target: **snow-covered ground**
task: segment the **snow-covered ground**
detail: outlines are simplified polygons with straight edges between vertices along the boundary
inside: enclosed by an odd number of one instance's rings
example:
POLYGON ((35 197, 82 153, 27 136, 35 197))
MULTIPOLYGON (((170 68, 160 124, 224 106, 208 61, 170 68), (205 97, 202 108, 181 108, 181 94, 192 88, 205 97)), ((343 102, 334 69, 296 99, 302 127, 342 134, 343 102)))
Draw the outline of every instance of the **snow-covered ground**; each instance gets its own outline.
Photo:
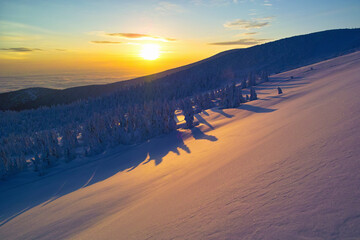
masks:
POLYGON ((257 86, 259 100, 242 105, 239 109, 210 109, 196 116, 200 124, 191 130, 183 130, 157 138, 137 146, 111 150, 83 166, 55 170, 46 176, 27 179, 25 173, 0 184, 0 239, 317 239, 360 239, 360 51, 320 63, 272 76, 271 82, 257 86), (281 86, 285 94, 277 95, 276 86, 281 86))

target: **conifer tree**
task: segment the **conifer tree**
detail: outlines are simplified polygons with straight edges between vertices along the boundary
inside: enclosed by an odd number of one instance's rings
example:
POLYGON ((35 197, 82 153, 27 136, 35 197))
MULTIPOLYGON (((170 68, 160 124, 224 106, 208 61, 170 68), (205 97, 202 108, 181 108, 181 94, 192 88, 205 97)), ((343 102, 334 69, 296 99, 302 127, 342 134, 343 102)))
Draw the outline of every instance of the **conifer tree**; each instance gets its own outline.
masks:
POLYGON ((267 71, 263 71, 262 74, 262 81, 267 82, 269 82, 268 72, 267 71))
POLYGON ((250 101, 257 100, 258 99, 257 96, 256 92, 254 87, 251 87, 250 90, 250 101))
POLYGON ((188 99, 184 99, 182 103, 182 108, 184 115, 186 123, 186 128, 192 128, 194 125, 194 113, 191 101, 187 98, 188 99))

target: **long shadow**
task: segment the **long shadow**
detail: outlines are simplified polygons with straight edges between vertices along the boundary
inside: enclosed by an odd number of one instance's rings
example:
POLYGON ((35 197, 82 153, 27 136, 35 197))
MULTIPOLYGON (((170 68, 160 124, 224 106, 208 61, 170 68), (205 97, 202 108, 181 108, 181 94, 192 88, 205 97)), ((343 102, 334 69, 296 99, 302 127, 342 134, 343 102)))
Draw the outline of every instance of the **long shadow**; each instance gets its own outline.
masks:
POLYGON ((204 110, 201 112, 207 116, 209 116, 209 113, 205 110, 204 110))
POLYGON ((263 85, 256 86, 256 90, 261 90, 276 89, 277 86, 279 86, 283 88, 291 88, 299 86, 308 84, 307 82, 297 83, 284 83, 280 82, 275 85, 261 86, 263 85))
POLYGON ((6 219, 1 221, 0 223, 0 227, 4 225, 8 222, 20 215, 25 212, 29 210, 31 208, 27 207, 22 210, 14 214, 6 219))
POLYGON ((229 114, 228 114, 223 111, 222 109, 218 108, 211 108, 213 109, 209 109, 212 111, 220 114, 228 118, 232 118, 234 116, 229 114))
POLYGON ((214 128, 211 124, 204 119, 201 115, 197 114, 195 116, 197 120, 201 123, 205 124, 207 126, 211 129, 213 130, 214 128))
POLYGON ((48 174, 38 178, 33 181, 20 184, 15 186, 14 182, 19 183, 19 181, 10 182, 11 180, 0 182, 0 226, 5 225, 13 219, 36 206, 44 207, 57 199, 70 193, 102 181, 120 172, 126 172, 134 169, 141 164, 145 164, 154 161, 155 166, 159 165, 170 151, 179 155, 182 153, 191 154, 190 150, 183 141, 184 137, 180 131, 174 131, 174 132, 154 138, 148 141, 138 145, 109 150, 110 151, 88 159, 90 161, 77 166, 73 165, 67 168, 50 169, 48 174))
MULTIPOLYGON (((178 155, 180 155, 179 149, 181 149, 187 153, 191 153, 190 149, 187 147, 183 141, 181 134, 178 132, 174 138, 168 139, 170 140, 165 143, 170 145, 168 146, 170 147, 166 148, 150 147, 150 145, 146 146, 148 147, 147 153, 148 151, 148 158, 144 164, 146 164, 153 160, 155 161, 155 165, 159 165, 163 160, 163 156, 164 158, 169 152, 173 152, 178 155)), ((133 170, 135 167, 131 168, 133 169, 129 169, 129 171, 133 170)))
POLYGON ((245 110, 257 113, 266 113, 275 111, 277 109, 272 109, 266 108, 250 105, 245 104, 243 105, 242 105, 238 108, 245 110))
POLYGON ((192 129, 191 127, 191 131, 194 138, 198 140, 201 139, 203 139, 208 140, 213 142, 218 140, 217 137, 211 135, 207 135, 198 128, 197 127, 193 127, 192 129))

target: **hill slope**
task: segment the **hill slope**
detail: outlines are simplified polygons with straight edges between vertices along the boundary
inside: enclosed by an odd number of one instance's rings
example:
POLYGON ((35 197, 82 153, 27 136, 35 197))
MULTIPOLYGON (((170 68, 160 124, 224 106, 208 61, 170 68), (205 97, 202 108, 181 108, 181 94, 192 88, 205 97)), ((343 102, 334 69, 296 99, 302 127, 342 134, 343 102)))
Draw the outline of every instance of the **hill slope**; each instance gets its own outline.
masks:
POLYGON ((360 237, 360 168, 358 144, 360 140, 360 97, 360 52, 350 54, 313 65, 314 71, 306 67, 272 76, 271 82, 256 86, 261 99, 244 105, 238 109, 211 109, 197 116, 200 125, 189 131, 179 131, 127 149, 117 149, 95 158, 90 164, 66 170, 59 168, 58 172, 25 184, 21 176, 0 184, 0 239, 227 239, 356 239, 360 237), (277 95, 276 86, 281 86, 284 91, 284 95, 277 95))
POLYGON ((0 110, 19 110, 59 104, 67 104, 78 100, 105 95, 123 89, 130 84, 140 83, 146 81, 157 81, 165 83, 170 83, 188 81, 193 83, 201 81, 205 79, 214 78, 218 81, 224 83, 231 81, 239 81, 251 71, 254 72, 265 70, 270 73, 275 73, 296 68, 355 51, 360 49, 360 29, 341 29, 337 30, 331 30, 304 35, 287 38, 264 44, 244 49, 236 49, 223 52, 204 60, 188 65, 156 74, 126 81, 102 85, 95 85, 70 88, 62 90, 53 90, 47 94, 42 94, 32 100, 26 101, 15 101, 21 92, 27 95, 27 89, 8 93, 0 94, 0 110))

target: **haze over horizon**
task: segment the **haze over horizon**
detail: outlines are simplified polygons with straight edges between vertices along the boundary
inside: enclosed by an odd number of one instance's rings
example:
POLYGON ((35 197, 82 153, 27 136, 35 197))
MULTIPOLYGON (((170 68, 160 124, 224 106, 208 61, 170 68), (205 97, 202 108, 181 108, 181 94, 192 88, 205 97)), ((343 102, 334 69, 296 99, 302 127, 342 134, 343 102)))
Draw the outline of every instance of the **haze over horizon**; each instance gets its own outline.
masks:
POLYGON ((330 29, 359 27, 360 17, 360 3, 356 1, 315 1, 249 0, 199 0, 177 1, 157 1, 153 0, 132 2, 126 1, 40 1, 11 1, 5 0, 0 2, 0 92, 10 91, 26 87, 45 87, 62 88, 90 84, 98 84, 119 81, 162 71, 198 61, 225 50, 236 48, 243 48, 291 36, 330 29))

